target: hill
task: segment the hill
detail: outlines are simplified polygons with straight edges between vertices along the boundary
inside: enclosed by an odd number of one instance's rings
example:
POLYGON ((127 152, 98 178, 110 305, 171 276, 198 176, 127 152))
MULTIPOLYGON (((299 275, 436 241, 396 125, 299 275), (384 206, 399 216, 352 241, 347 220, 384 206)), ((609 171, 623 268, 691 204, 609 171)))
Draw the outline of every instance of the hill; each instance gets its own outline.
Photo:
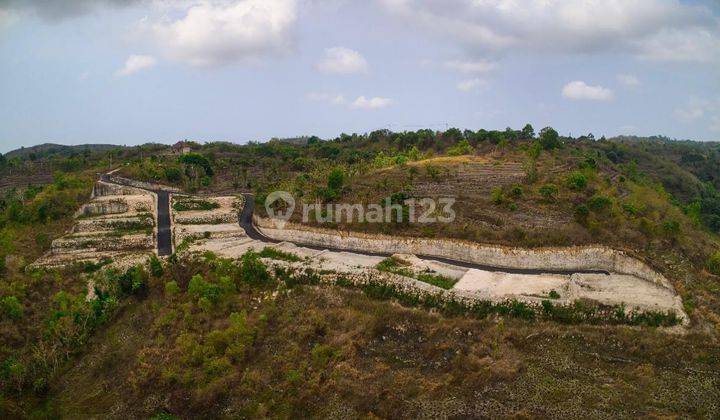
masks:
MULTIPOLYGON (((649 138, 562 138, 548 128, 537 135, 529 126, 521 130, 377 132, 339 136, 332 140, 274 141, 241 145, 226 143, 195 144, 191 153, 177 156, 161 145, 82 152, 16 156, 0 164, 2 173, 25 177, 26 183, 7 190, 0 202, 0 343, 1 410, 6 417, 317 417, 504 416, 527 417, 718 416, 720 357, 720 196, 717 192, 720 144, 649 138), (599 324, 581 316, 585 303, 556 318, 532 316, 511 301, 506 311, 492 311, 414 301, 398 291, 371 285, 361 288, 320 282, 323 272, 279 270, 254 253, 227 260, 211 252, 187 256, 176 255, 144 265, 113 270, 102 263, 35 271, 25 268, 73 223, 72 215, 88 198, 97 175, 119 167, 119 176, 176 186, 199 196, 253 193, 261 216, 266 195, 280 189, 307 203, 395 204, 408 211, 407 199, 453 197, 456 217, 452 223, 303 222, 297 209, 292 220, 305 226, 399 237, 445 238, 524 248, 605 244, 646 262, 670 280, 692 322, 678 335, 657 327, 599 324), (51 178, 32 183, 41 166, 51 178)), ((302 257, 274 252, 273 256, 302 264, 302 257)))
POLYGON ((41 159, 53 155, 69 156, 81 153, 94 153, 103 152, 126 147, 117 145, 105 144, 90 144, 74 145, 70 146, 51 143, 46 143, 29 147, 24 147, 10 151, 5 154, 6 159, 11 159, 16 158, 34 160, 41 159))

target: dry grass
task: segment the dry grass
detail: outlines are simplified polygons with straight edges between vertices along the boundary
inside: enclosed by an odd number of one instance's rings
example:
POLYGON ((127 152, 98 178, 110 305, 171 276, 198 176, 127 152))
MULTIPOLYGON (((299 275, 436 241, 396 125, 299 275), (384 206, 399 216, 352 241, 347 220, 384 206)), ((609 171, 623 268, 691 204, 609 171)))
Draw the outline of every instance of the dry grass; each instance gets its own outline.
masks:
POLYGON ((330 287, 303 286, 275 296, 267 291, 245 289, 230 301, 207 314, 183 296, 168 298, 154 292, 148 300, 130 305, 111 326, 96 337, 86 351, 51 387, 45 413, 65 416, 140 417, 166 412, 188 417, 278 417, 339 416, 364 417, 530 416, 593 417, 690 415, 712 417, 718 415, 720 349, 702 336, 675 336, 648 329, 605 327, 565 327, 554 324, 507 319, 474 320, 449 318, 387 302, 374 301, 357 292, 330 287), (229 312, 246 311, 247 325, 255 338, 240 362, 229 362, 222 371, 211 373, 207 365, 181 362, 186 355, 176 346, 178 335, 191 333, 198 343, 207 343, 213 331, 227 329, 229 312))

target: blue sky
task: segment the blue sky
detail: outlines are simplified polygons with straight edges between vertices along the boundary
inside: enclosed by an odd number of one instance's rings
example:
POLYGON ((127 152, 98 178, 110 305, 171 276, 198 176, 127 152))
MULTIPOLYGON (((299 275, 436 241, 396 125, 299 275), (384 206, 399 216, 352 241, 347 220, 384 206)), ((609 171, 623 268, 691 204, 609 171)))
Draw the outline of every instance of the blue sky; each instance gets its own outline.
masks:
POLYGON ((564 134, 656 134, 700 140, 720 140, 720 11, 716 2, 663 0, 210 0, 57 0, 53 2, 0 0, 0 152, 45 142, 68 144, 97 143, 136 144, 152 141, 168 143, 187 138, 202 141, 224 140, 236 142, 312 134, 324 137, 383 128, 399 131, 452 126, 469 129, 519 127, 530 121, 537 129, 550 125, 564 134))

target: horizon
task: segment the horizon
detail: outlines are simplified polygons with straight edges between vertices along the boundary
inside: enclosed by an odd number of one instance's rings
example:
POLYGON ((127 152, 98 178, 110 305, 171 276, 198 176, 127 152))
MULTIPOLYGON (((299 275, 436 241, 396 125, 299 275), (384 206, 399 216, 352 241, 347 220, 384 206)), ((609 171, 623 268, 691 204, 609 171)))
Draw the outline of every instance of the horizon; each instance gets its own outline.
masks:
MULTIPOLYGON (((363 133, 341 133, 336 136, 323 138, 318 136, 310 135, 303 135, 284 137, 274 137, 258 140, 253 139, 243 142, 238 142, 226 140, 210 140, 192 139, 170 140, 168 142, 160 141, 147 141, 142 143, 130 144, 106 143, 76 143, 72 144, 60 143, 49 141, 27 146, 22 146, 8 150, 0 150, 0 154, 2 155, 26 149, 43 146, 77 147, 90 146, 137 147, 148 145, 160 145, 171 147, 176 143, 185 141, 197 143, 203 145, 218 143, 228 143, 233 145, 242 146, 252 143, 263 143, 276 140, 283 141, 316 137, 323 141, 330 141, 340 137, 341 134, 355 135, 367 135, 371 132, 365 132, 363 133)), ((668 141, 683 142, 720 143, 720 140, 696 140, 690 139, 674 138, 658 134, 646 136, 640 136, 623 134, 619 134, 611 137, 603 136, 596 136, 596 140, 600 140, 601 137, 605 137, 609 140, 621 138, 654 139, 659 139, 668 141)), ((569 138, 578 138, 584 135, 576 136, 566 135, 559 133, 561 136, 569 138)), ((456 128, 462 131, 469 130, 457 127, 448 127, 451 128, 456 128)), ((406 130, 404 131, 417 131, 422 129, 406 130)), ((445 130, 435 130, 433 131, 440 132, 445 130)), ((472 130, 477 131, 482 129, 472 130)), ((537 127, 534 128, 539 131, 537 127)))

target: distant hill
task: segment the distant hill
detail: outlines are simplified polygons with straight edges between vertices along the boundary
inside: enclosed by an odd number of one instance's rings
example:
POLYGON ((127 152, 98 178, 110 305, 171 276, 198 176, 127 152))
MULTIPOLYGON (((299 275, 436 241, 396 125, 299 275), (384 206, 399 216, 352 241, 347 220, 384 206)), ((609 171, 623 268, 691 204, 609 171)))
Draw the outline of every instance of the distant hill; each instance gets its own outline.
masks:
POLYGON ((87 150, 91 152, 102 152, 119 148, 125 148, 125 146, 108 144, 94 144, 74 145, 70 146, 51 143, 45 143, 39 145, 28 147, 23 147, 11 151, 5 154, 4 156, 9 159, 17 157, 18 158, 27 158, 33 154, 38 158, 40 158, 51 155, 62 155, 67 156, 83 152, 83 151, 87 150))

